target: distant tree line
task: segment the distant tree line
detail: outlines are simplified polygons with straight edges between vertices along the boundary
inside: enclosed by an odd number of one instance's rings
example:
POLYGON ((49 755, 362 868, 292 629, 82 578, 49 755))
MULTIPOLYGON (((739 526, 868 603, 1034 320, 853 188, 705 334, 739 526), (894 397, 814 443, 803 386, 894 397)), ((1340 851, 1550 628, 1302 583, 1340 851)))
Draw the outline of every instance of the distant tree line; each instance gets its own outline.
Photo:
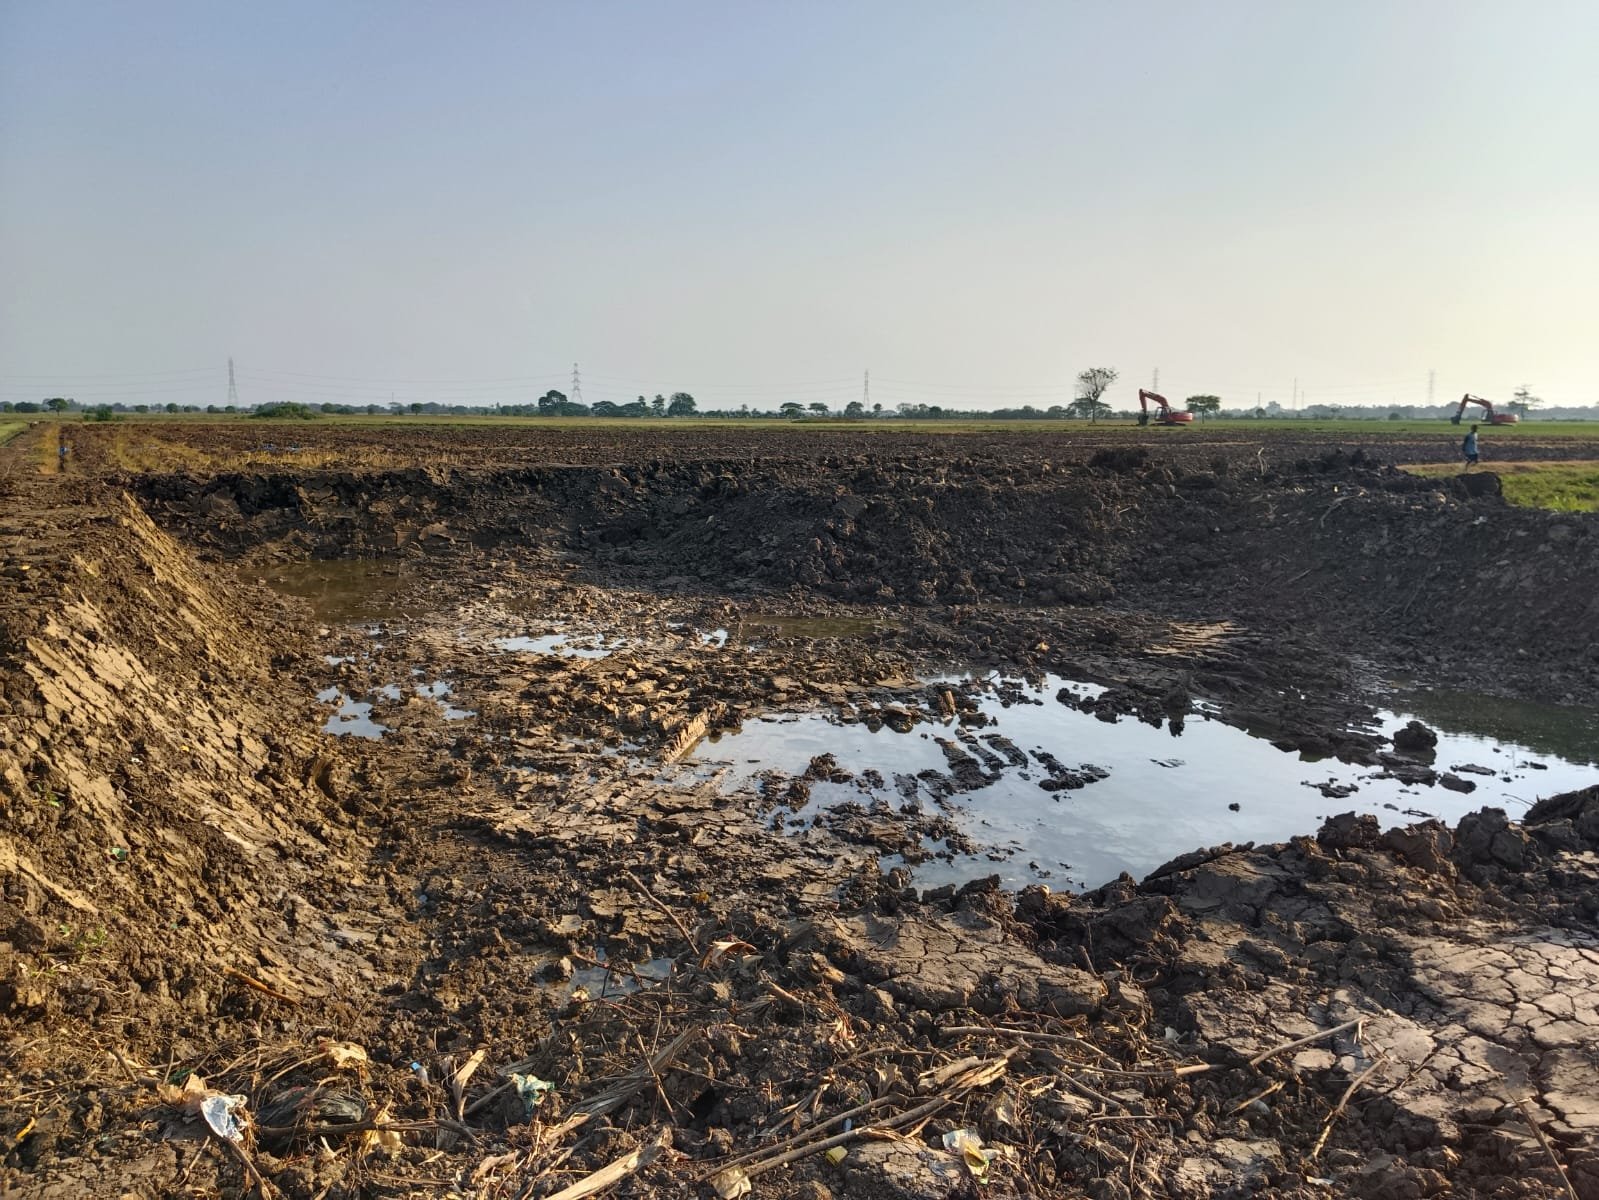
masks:
MULTIPOLYGON (((531 402, 470 405, 430 402, 349 404, 276 401, 253 406, 105 403, 82 405, 70 397, 53 397, 36 401, 0 401, 0 413, 39 414, 81 413, 85 420, 111 421, 126 415, 178 414, 242 415, 266 419, 312 419, 322 416, 439 416, 486 415, 520 417, 669 418, 692 416, 732 420, 777 418, 795 421, 936 420, 1011 421, 1133 419, 1137 409, 1115 409, 1104 398, 1119 376, 1114 368, 1096 367, 1079 373, 1072 401, 1041 408, 1033 405, 993 409, 967 409, 937 404, 900 403, 890 407, 853 400, 836 409, 822 402, 787 401, 772 408, 701 409, 692 394, 681 391, 622 402, 603 400, 584 405, 553 389, 531 402)), ((1347 420, 1427 420, 1451 417, 1459 404, 1373 404, 1355 405, 1309 404, 1296 409, 1275 402, 1227 407, 1219 395, 1204 393, 1188 396, 1181 405, 1204 420, 1299 419, 1322 421, 1347 420)), ((1599 420, 1599 407, 1548 406, 1524 385, 1499 406, 1524 417, 1536 409, 1547 419, 1599 420)))

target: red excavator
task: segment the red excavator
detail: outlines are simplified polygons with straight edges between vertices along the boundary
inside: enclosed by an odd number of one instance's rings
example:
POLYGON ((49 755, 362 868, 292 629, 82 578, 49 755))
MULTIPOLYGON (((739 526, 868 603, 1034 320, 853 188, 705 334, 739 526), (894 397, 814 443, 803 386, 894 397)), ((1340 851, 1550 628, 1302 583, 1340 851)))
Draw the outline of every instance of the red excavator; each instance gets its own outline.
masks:
POLYGON ((1451 418, 1451 423, 1460 425, 1468 404, 1479 404, 1486 412, 1486 422, 1491 425, 1510 425, 1518 423, 1520 417, 1513 412, 1496 413, 1490 401, 1466 393, 1461 399, 1457 411, 1451 418))
POLYGON ((1140 388, 1139 396, 1141 411, 1138 421, 1140 426, 1149 424, 1151 419, 1150 406, 1151 401, 1159 408, 1154 420, 1156 424, 1164 426, 1188 425, 1195 420, 1192 412, 1175 410, 1164 396, 1140 388))

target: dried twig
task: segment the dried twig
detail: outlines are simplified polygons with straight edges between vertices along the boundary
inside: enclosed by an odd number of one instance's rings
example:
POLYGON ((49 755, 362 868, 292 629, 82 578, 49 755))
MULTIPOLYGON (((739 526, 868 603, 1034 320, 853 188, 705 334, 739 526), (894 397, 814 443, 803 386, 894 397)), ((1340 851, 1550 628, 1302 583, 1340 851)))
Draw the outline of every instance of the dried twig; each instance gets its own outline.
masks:
POLYGON ((816 1138, 826 1129, 887 1104, 900 1097, 886 1096, 853 1107, 815 1124, 803 1131, 769 1146, 718 1162, 715 1169, 706 1176, 717 1174, 723 1170, 765 1157, 816 1138))
POLYGON ((1285 1086, 1285 1080, 1279 1079, 1261 1091, 1239 1102, 1228 1112, 1229 1116, 1239 1113, 1249 1106, 1274 1094, 1285 1086))
POLYGON ((964 1035, 984 1035, 1024 1039, 1074 1045, 1104 1058, 1108 1057, 1100 1048, 1082 1038, 1073 1035, 1044 1032, 1008 1026, 957 1026, 936 1030, 940 1035, 948 1037, 964 1035))
POLYGON ((553 1195, 547 1200, 580 1200, 603 1190, 633 1174, 656 1159, 671 1143, 671 1130, 663 1126, 645 1144, 553 1195))
POLYGON ((1131 1112, 1128 1106, 1115 1098, 1103 1094, 1070 1075, 1066 1074, 1061 1077, 1068 1087, 1087 1098, 1092 1099, 1110 1109, 1122 1112, 1131 1112))
POLYGON ((1343 496, 1334 500, 1323 513, 1318 523, 1318 527, 1323 527, 1328 516, 1338 507, 1349 500, 1355 498, 1352 496, 1343 496))
POLYGON ((224 964, 220 967, 224 974, 263 994, 293 1006, 299 1006, 300 1000, 283 993, 231 966, 224 964))
POLYGON ((1559 1160, 1546 1136, 1536 1122, 1525 1101, 1518 1097, 1509 1097, 1521 1113, 1526 1123, 1532 1131, 1561 1180, 1569 1200, 1580 1200, 1567 1174, 1564 1164, 1559 1160))
MULTIPOLYGON (((747 1176, 752 1177, 788 1163, 866 1136, 872 1131, 893 1131, 912 1125, 931 1116, 940 1109, 954 1102, 955 1097, 938 1097, 902 1114, 870 1126, 862 1126, 754 1163, 742 1169, 747 1176)), ((718 1174, 724 1167, 720 1165, 714 1174, 718 1174)))
POLYGON ((374 1119, 338 1124, 305 1124, 278 1126, 256 1126, 256 1132, 271 1137, 299 1135, 312 1138, 364 1132, 423 1132, 441 1129, 472 1138, 477 1137, 471 1128, 463 1124, 443 1118, 408 1121, 381 1121, 374 1119))
POLYGON ((664 1107, 668 1117, 675 1117, 675 1110, 667 1096, 659 1074, 650 1063, 649 1051, 638 1031, 635 1028, 632 1032, 640 1050, 642 1066, 647 1070, 654 1083, 656 1092, 664 1107))
POLYGON ((571 1115, 552 1131, 552 1136, 558 1136, 577 1128, 593 1118, 610 1112, 624 1104, 668 1066, 689 1042, 702 1031, 697 1028, 689 1028, 633 1070, 616 1078, 604 1090, 573 1106, 571 1115))
POLYGON ((1004 1073, 1013 1052, 992 1060, 964 1059, 922 1076, 923 1086, 951 1085, 948 1093, 929 1100, 910 1110, 873 1123, 816 1140, 826 1128, 887 1103, 897 1097, 883 1097, 842 1112, 776 1145, 720 1162, 699 1178, 703 1182, 727 1171, 740 1170, 746 1177, 752 1177, 801 1158, 836 1147, 878 1131, 899 1131, 914 1128, 967 1093, 994 1081, 1004 1073))
POLYGON ((264 1198, 269 1198, 276 1195, 277 1191, 262 1175, 242 1146, 230 1139, 210 1132, 210 1138, 219 1143, 241 1163, 250 1179, 258 1195, 264 1198))
POLYGON ((642 895, 665 914, 674 924, 697 955, 702 953, 696 940, 676 913, 662 902, 630 871, 623 871, 626 878, 640 891, 642 895))
POLYGON ((1309 1157, 1315 1159, 1322 1150, 1336 1120, 1344 1111, 1355 1091, 1385 1063, 1387 1054, 1379 1054, 1369 1067, 1351 1080, 1335 1107, 1325 1120, 1321 1131, 1309 1157))
MULTIPOLYGON (((1102 1050, 1084 1039, 1071 1035, 1042 1032, 1006 1026, 960 1026, 940 1029, 938 1033, 944 1036, 973 1035, 989 1035, 1044 1042, 1074 1045, 1098 1055, 1101 1059, 1110 1057, 1102 1050)), ((1097 1073, 1134 1077, 1180 1077, 1207 1072, 1213 1069, 1213 1064, 1202 1063, 1168 1066, 1145 1065, 1139 1069, 1131 1069, 1074 1063, 1074 1069, 1097 1073)))
POLYGON ((1324 1030, 1278 1045, 1259 1054, 1249 1060, 1249 1067, 1257 1067, 1267 1060, 1278 1054, 1305 1046, 1332 1036, 1357 1028, 1363 1024, 1365 1017, 1360 1017, 1331 1028, 1324 1030))

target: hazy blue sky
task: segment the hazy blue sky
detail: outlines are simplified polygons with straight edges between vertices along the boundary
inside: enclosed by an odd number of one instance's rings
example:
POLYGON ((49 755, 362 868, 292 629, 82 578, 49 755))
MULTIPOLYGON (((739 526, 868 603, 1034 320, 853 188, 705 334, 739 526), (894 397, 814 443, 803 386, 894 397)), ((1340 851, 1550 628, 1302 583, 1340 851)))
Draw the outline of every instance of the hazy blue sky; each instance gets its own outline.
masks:
POLYGON ((1074 372, 1095 364, 1120 368, 1119 404, 1158 367, 1166 393, 1219 392, 1230 406, 1289 399, 1296 375, 1309 402, 1424 401, 1431 367, 1440 401, 1467 389, 1498 399, 1524 381, 1553 403, 1599 403, 1599 5, 1590 0, 1087 3, 825 3, 197 3, 0 0, 0 395, 222 402, 227 355, 238 359, 242 399, 525 401, 582 365, 586 400, 686 389, 711 406, 857 398, 868 367, 875 399, 980 406, 1067 401, 1074 372))

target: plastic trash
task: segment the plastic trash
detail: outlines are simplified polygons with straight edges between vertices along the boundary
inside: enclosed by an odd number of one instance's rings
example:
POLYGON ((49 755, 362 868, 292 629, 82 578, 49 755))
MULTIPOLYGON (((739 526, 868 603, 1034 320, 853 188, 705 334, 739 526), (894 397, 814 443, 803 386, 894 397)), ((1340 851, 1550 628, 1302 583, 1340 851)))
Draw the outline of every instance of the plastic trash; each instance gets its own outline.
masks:
POLYGON ((982 1149, 982 1138, 970 1129, 957 1129, 944 1134, 942 1140, 944 1147, 960 1155, 968 1169, 978 1182, 986 1181, 989 1165, 997 1155, 994 1151, 982 1149))
POLYGON ((512 1072, 509 1078, 523 1104, 526 1115, 530 1118, 547 1095, 555 1090, 555 1084, 530 1074, 525 1075, 512 1072))
POLYGON ((200 1114, 213 1133, 235 1143, 243 1141, 243 1132, 233 1113, 244 1106, 248 1097, 241 1095, 227 1095, 220 1093, 212 1093, 201 1100, 198 1107, 200 1114))

